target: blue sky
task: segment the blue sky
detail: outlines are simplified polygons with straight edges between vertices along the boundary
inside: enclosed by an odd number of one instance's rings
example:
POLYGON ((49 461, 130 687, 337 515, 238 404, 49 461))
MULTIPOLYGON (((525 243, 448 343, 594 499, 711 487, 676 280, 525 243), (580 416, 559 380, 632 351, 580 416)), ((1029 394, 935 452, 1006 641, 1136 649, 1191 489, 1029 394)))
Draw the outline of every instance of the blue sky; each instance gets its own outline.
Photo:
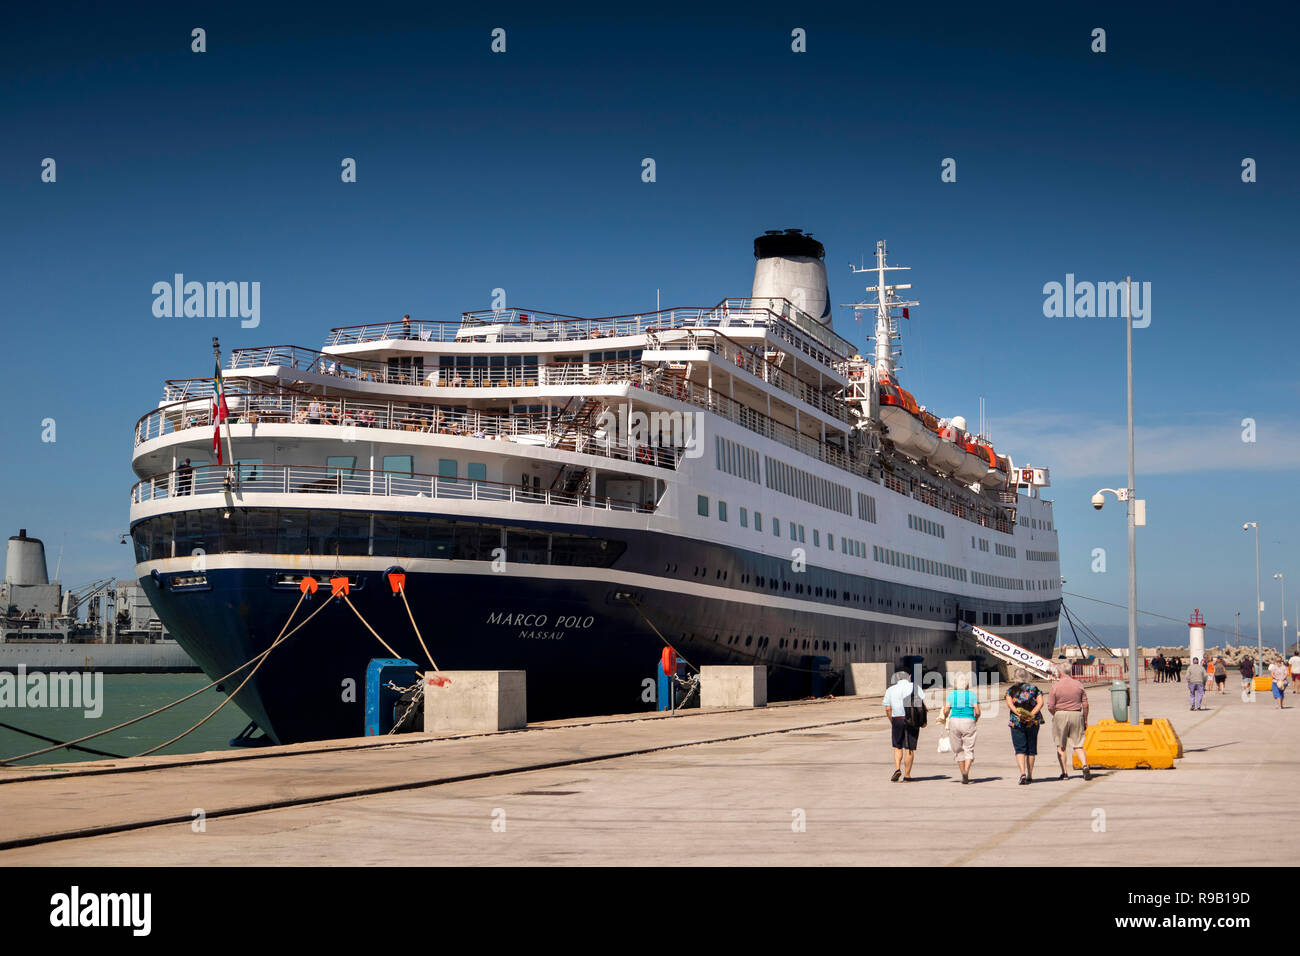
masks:
MULTIPOLYGON (((1125 481, 1122 321, 1043 316, 1044 282, 1134 278, 1152 283, 1151 327, 1136 332, 1139 485, 1151 522, 1139 535, 1140 605, 1179 617, 1200 606, 1213 625, 1253 617, 1253 542, 1240 523, 1260 520, 1268 637, 1278 631, 1275 571, 1286 572, 1300 598, 1300 528, 1292 498, 1297 463, 1297 96, 1294 13, 1181 5, 1176 16, 1128 11, 1121 6, 879 10, 747 5, 708 15, 656 4, 628 15, 538 12, 535 4, 466 10, 372 4, 290 13, 236 4, 9 11, 0 40, 0 200, 5 349, 0 354, 0 436, 10 459, 0 478, 0 531, 41 535, 70 585, 131 568, 117 535, 127 527, 131 424, 158 401, 162 379, 209 374, 211 335, 230 347, 287 342, 319 348, 327 327, 400 317, 451 319, 505 287, 510 304, 573 314, 623 313, 663 304, 704 304, 749 291, 753 237, 766 228, 804 227, 825 242, 834 303, 858 299, 864 282, 847 269, 884 237, 922 302, 905 329, 903 382, 934 410, 975 419, 982 394, 998 449, 1052 468, 1066 589, 1124 603, 1126 540, 1121 509, 1091 510, 1090 493, 1125 481), (155 319, 151 286, 179 271, 193 279, 261 282, 261 328, 245 330, 233 319, 155 319), (357 159, 358 183, 340 183, 342 158, 357 159), (207 53, 191 53, 191 28, 207 29, 207 53), (492 28, 506 29, 507 53, 489 52, 492 28), (1107 53, 1090 52, 1092 28, 1107 30, 1107 53), (42 158, 57 160, 57 183, 40 182, 42 158), (1257 160, 1258 182, 1241 182, 1242 158, 1257 160), (57 420, 57 442, 41 442, 41 419, 57 420), (793 28, 807 30, 807 53, 790 51, 793 28), (957 182, 939 181, 943 158, 956 159, 957 182), (1107 549, 1107 573, 1092 573, 1093 548, 1107 549), (657 182, 640 181, 644 157, 656 160, 657 182), (1243 443, 1241 420, 1256 419, 1257 441, 1243 443)), ((1123 611, 1073 601, 1089 622, 1122 623, 1123 611)), ((862 342, 850 311, 836 308, 837 330, 862 342)))

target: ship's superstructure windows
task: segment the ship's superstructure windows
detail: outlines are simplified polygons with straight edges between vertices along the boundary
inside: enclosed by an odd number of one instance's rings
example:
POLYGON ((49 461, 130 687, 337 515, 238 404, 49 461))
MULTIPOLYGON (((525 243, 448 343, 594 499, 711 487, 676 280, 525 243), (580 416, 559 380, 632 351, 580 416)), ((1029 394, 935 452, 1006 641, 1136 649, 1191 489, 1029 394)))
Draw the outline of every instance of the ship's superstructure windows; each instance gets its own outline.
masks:
POLYGON ((1004 557, 1015 558, 1017 554, 1017 550, 1014 546, 1004 545, 998 542, 994 542, 995 552, 1000 556, 1004 557))
POLYGON ((413 462, 413 456, 407 455, 403 456, 384 456, 382 460, 382 467, 385 472, 390 472, 401 473, 408 477, 412 476, 414 471, 413 462))
POLYGON ((706 517, 709 516, 710 512, 709 497, 702 495, 697 495, 697 511, 698 515, 706 517))
POLYGON ((743 506, 739 508, 739 523, 742 528, 748 528, 748 509, 743 506))
MULTIPOLYGON (((486 463, 479 463, 471 462, 467 464, 467 478, 476 481, 487 481, 487 467, 486 463)), ((385 470, 388 470, 386 466, 385 470)))
POLYGON ((444 478, 451 478, 453 479, 458 477, 458 461, 453 459, 439 459, 438 466, 438 476, 444 478))
POLYGON ((326 458, 325 463, 330 475, 336 475, 340 474, 350 477, 354 473, 356 461, 356 456, 330 456, 326 458))
POLYGON ((755 511, 754 514, 754 530, 761 533, 763 529, 763 518, 761 512, 755 511))
POLYGON ((908 525, 910 529, 922 532, 942 539, 946 536, 945 527, 941 523, 932 521, 917 515, 908 513, 908 525))
POLYGON ((968 581, 966 569, 930 559, 908 554, 880 546, 872 546, 872 560, 889 565, 949 579, 964 582, 968 581))
POLYGON ((1059 553, 1055 551, 1046 551, 1030 550, 1026 549, 1025 555, 1028 560, 1035 561, 1048 561, 1055 562, 1059 560, 1059 553))
POLYGON ((857 495, 858 513, 858 517, 863 520, 872 523, 876 523, 877 519, 876 504, 876 497, 860 492, 857 495))
POLYGON ((718 505, 718 517, 720 521, 727 522, 727 502, 719 500, 718 505))
POLYGON ((774 517, 772 520, 773 535, 779 537, 780 535, 780 519, 774 517))
POLYGON ((719 436, 715 436, 715 463, 718 470, 760 484, 760 458, 757 452, 741 444, 719 436))
POLYGON ((767 487, 806 502, 845 514, 851 514, 851 494, 847 487, 764 455, 767 487))
POLYGON ((976 571, 970 571, 971 581, 984 586, 1012 590, 1025 590, 1025 582, 1020 579, 1014 579, 996 575, 992 575, 976 571))
POLYGON ((207 554, 252 552, 256 553, 310 555, 320 558, 322 574, 335 556, 391 555, 400 558, 429 558, 492 561, 496 550, 505 547, 510 561, 608 568, 627 548, 624 542, 583 535, 541 532, 529 529, 414 515, 298 509, 206 509, 150 518, 137 523, 131 532, 138 562, 188 555, 200 548, 207 554))

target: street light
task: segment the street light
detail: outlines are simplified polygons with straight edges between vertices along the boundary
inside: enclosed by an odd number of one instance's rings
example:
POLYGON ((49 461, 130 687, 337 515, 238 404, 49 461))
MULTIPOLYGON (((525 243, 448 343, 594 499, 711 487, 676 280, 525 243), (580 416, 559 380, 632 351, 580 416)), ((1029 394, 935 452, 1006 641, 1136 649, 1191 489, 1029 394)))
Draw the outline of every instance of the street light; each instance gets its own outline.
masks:
MULTIPOLYGON (((1095 509, 1100 510, 1104 507, 1106 493, 1113 494, 1119 502, 1128 502, 1129 556, 1129 592, 1128 615, 1129 650, 1129 694, 1130 698, 1129 723, 1135 725, 1140 723, 1138 711, 1138 684, 1139 668, 1136 617, 1136 563, 1135 530, 1137 517, 1134 506, 1138 503, 1131 487, 1124 489, 1102 488, 1092 496, 1091 503, 1095 509)), ((1130 480, 1132 480, 1132 447, 1130 443, 1130 480)), ((1130 428, 1133 422, 1130 413, 1130 428)))
POLYGON ((1281 582, 1281 640, 1280 649, 1283 659, 1285 659, 1285 645, 1286 629, 1287 623, 1285 617, 1285 587, 1284 574, 1279 572, 1272 577, 1281 582))
POLYGON ((1257 669, 1262 668, 1262 611, 1263 607, 1261 597, 1259 553, 1259 531, 1257 522, 1245 522, 1243 526, 1243 531, 1249 531, 1252 527, 1255 531, 1257 583, 1257 645, 1258 649, 1256 665, 1257 669))
POLYGON ((1137 626, 1136 526, 1145 524, 1145 502, 1137 501, 1135 493, 1135 464, 1133 370, 1133 328, 1131 311, 1131 275, 1126 280, 1126 324, 1128 481, 1125 490, 1103 489, 1092 495, 1091 503, 1099 511, 1104 505, 1104 492, 1108 491, 1127 504, 1129 575, 1128 590, 1129 672, 1129 724, 1139 725, 1137 626))

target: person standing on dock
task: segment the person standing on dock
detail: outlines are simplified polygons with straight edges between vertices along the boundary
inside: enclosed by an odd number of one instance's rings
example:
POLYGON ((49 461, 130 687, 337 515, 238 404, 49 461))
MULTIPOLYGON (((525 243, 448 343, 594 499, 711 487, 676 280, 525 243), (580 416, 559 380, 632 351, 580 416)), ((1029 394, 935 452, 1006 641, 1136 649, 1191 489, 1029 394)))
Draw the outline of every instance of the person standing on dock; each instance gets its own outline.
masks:
POLYGON ((890 721, 894 763, 894 770, 890 778, 893 783, 901 779, 911 782, 911 773, 920 730, 925 724, 924 701, 906 672, 898 671, 893 676, 893 682, 884 695, 883 704, 886 715, 890 721))
POLYGON ((1269 672, 1272 679, 1272 694, 1278 705, 1279 709, 1283 709, 1287 678, 1287 665, 1280 659, 1270 665, 1269 672))
POLYGON ((1181 682, 1181 676, 1183 668, 1183 660, 1181 656, 1173 659, 1172 663, 1173 677, 1176 682, 1181 682))
POLYGON ((1089 704, 1085 687, 1070 675, 1063 675, 1053 686, 1045 701, 1046 710, 1053 715, 1053 736, 1061 769, 1060 780, 1068 779, 1072 754, 1078 754, 1084 779, 1090 781, 1091 775, 1083 743, 1087 726, 1089 704))
POLYGON ((1193 657, 1188 673, 1189 710, 1199 710, 1203 709, 1202 705, 1206 678, 1206 672, 1200 663, 1199 658, 1193 657))
POLYGON ((953 690, 948 692, 945 702, 944 714, 955 759, 962 776, 962 784, 970 784, 969 775, 974 756, 974 747, 977 730, 976 726, 981 712, 976 694, 969 689, 969 675, 962 670, 953 675, 953 690))
POLYGON ((1253 660, 1248 656, 1243 658, 1239 666, 1243 692, 1249 691, 1253 684, 1255 673, 1253 660))
POLYGON ((1017 668, 1013 675, 1016 682, 1008 689, 1005 699, 1010 712, 1009 726, 1017 763, 1021 772, 1019 783, 1024 786, 1032 782, 1032 775, 1039 729, 1042 722, 1043 695, 1035 685, 1029 683, 1026 669, 1017 668))
POLYGON ((1213 667, 1215 683, 1219 693, 1224 695, 1227 676, 1227 667, 1225 659, 1220 655, 1215 661, 1213 667))

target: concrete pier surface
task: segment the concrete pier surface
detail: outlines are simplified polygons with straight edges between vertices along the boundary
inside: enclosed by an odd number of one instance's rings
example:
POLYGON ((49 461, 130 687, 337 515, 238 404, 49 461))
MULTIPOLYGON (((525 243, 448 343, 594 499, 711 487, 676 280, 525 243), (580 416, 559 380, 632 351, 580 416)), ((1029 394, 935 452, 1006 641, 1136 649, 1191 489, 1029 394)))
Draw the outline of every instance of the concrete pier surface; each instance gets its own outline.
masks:
MULTIPOLYGON (((447 738, 414 736, 304 744, 249 753, 221 753, 31 768, 0 768, 0 865, 765 865, 1003 865, 1013 858, 1062 865, 1290 865, 1300 858, 1289 824, 1300 801, 1300 780, 1293 742, 1300 727, 1300 700, 1280 711, 1266 693, 1244 703, 1235 675, 1222 696, 1211 690, 1200 713, 1188 711, 1186 684, 1143 684, 1143 715, 1169 717, 1186 748, 1174 770, 1099 770, 1088 783, 1076 772, 1061 782, 1048 724, 1041 732, 1033 786, 1019 786, 1004 707, 980 721, 972 785, 963 787, 951 755, 937 753, 938 723, 923 731, 911 783, 891 783, 892 755, 880 698, 853 698, 671 716, 641 715, 533 724, 525 731, 447 738)), ((1089 690, 1093 721, 1111 716, 1108 686, 1089 690)))

